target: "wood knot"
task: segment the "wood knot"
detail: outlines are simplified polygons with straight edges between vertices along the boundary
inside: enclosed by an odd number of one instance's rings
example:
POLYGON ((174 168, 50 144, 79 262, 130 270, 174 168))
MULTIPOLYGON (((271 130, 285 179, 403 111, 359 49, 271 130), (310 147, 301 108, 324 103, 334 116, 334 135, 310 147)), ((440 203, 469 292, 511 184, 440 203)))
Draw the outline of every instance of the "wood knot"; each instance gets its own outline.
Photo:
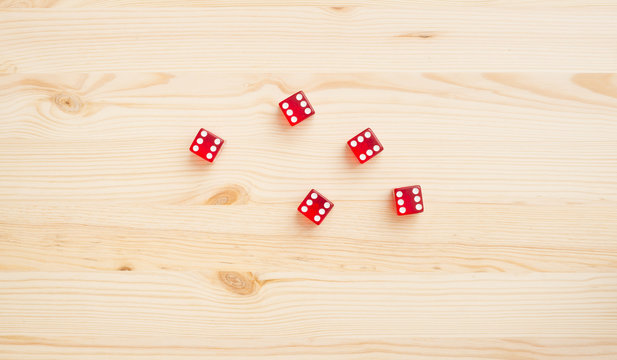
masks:
POLYGON ((58 107, 61 110, 67 113, 73 114, 78 113, 82 109, 83 105, 82 101, 78 96, 71 94, 61 93, 54 96, 54 102, 58 107))
POLYGON ((354 8, 353 6, 330 6, 330 9, 334 12, 339 14, 343 14, 351 12, 355 9, 354 8))
POLYGON ((120 267, 117 269, 120 271, 133 271, 133 267, 132 267, 129 265, 124 265, 120 267))
POLYGON ((411 33, 407 33, 396 35, 395 36, 395 37, 402 38, 413 38, 428 39, 432 38, 436 36, 436 33, 432 32, 409 32, 411 33))
POLYGON ((218 274, 219 279, 229 291, 241 295, 249 295, 254 293, 258 290, 260 285, 258 281, 252 273, 242 273, 230 271, 220 271, 218 274))
POLYGON ((226 188, 220 191, 211 197, 206 201, 206 205, 223 205, 242 204, 246 204, 248 201, 248 193, 245 189, 240 186, 235 185, 226 188))

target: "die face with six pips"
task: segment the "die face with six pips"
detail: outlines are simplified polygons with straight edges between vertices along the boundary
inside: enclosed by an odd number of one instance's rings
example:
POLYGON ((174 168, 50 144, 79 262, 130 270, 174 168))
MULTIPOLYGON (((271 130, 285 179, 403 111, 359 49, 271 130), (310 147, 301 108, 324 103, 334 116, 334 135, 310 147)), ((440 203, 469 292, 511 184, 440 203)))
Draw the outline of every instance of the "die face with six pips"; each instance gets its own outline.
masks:
POLYGON ((398 215, 406 215, 420 213, 424 211, 422 191, 419 185, 397 188, 393 189, 394 199, 396 210, 398 215))

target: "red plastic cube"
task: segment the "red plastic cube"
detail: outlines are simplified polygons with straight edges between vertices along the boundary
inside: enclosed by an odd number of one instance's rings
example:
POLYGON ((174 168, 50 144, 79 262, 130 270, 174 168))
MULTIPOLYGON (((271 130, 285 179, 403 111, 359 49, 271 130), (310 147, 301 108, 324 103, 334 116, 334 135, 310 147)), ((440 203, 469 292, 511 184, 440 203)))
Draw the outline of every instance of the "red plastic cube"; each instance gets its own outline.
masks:
POLYGON ((420 213, 424 211, 423 200, 421 188, 419 185, 397 188, 393 190, 395 204, 398 215, 406 215, 420 213))
POLYGON ((322 222, 332 209, 333 208, 333 204, 321 194, 312 188, 309 193, 298 207, 298 211, 301 213, 314 223, 318 225, 322 222))
POLYGON ((209 132, 202 128, 198 133, 192 143, 190 149, 193 153, 210 162, 213 162, 220 150, 224 142, 224 140, 220 138, 213 133, 209 132))
POLYGON ((364 163, 383 151, 383 147, 371 129, 368 128, 363 131, 355 136, 347 142, 348 145, 360 163, 364 163))
POLYGON ((315 112, 303 91, 299 91, 279 103, 279 106, 285 117, 291 126, 295 126, 301 122, 314 114, 315 112))

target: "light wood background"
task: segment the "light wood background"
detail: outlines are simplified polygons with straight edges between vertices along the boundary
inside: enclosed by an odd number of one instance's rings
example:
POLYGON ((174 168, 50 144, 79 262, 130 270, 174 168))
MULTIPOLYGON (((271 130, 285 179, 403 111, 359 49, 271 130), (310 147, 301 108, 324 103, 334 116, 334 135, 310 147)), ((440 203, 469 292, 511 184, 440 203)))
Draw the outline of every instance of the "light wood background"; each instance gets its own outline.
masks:
POLYGON ((215 0, 0 0, 0 179, 0 359, 511 359, 617 359, 617 2, 569 0, 507 1, 215 0), (318 114, 295 128, 289 127, 275 104, 298 89, 306 91, 318 114), (345 140, 370 125, 386 147, 382 154, 360 167, 346 148, 345 140), (422 184, 426 211, 418 216, 396 217, 390 193, 392 187, 422 184), (312 186, 331 199, 336 207, 318 228, 296 212, 296 207, 312 186), (215 132, 227 141, 212 166, 187 151, 200 126, 215 132))

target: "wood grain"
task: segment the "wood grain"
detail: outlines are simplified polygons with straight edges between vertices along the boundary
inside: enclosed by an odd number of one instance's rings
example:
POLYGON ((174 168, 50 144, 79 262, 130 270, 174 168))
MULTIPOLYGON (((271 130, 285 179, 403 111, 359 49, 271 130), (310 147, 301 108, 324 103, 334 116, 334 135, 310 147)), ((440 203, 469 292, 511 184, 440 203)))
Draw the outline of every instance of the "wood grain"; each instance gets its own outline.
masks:
POLYGON ((278 337, 264 345, 263 338, 252 338, 238 340, 217 338, 215 343, 207 336, 174 337, 164 336, 149 337, 132 336, 128 339, 116 337, 92 337, 76 336, 51 338, 20 336, 0 337, 1 353, 6 360, 20 360, 27 357, 38 359, 107 359, 111 358, 130 359, 162 358, 167 359, 260 359, 286 358, 301 359, 367 359, 384 358, 388 359, 449 360, 463 360, 486 359, 491 360, 514 359, 547 359, 552 360, 575 359, 613 360, 617 352, 614 337, 602 338, 579 337, 491 338, 398 338, 386 340, 378 340, 351 338, 338 338, 334 340, 313 337, 309 342, 302 340, 290 340, 278 337))
POLYGON ((229 206, 158 207, 154 210, 143 207, 109 206, 6 206, 2 208, 0 260, 1 270, 122 270, 126 268, 141 270, 173 269, 178 270, 203 269, 209 267, 229 267, 248 271, 277 269, 312 270, 325 269, 346 272, 368 271, 467 272, 519 272, 542 271, 549 272, 616 271, 617 247, 614 240, 616 215, 615 207, 574 206, 567 210, 560 206, 547 207, 536 205, 467 206, 463 204, 441 204, 429 194, 431 201, 430 213, 418 219, 393 219, 390 201, 345 201, 336 197, 336 209, 320 229, 313 229, 295 210, 296 202, 277 206, 229 206))
POLYGON ((51 334, 58 337, 83 336, 210 336, 212 340, 220 338, 282 337, 287 339, 321 337, 333 339, 349 337, 351 328, 355 337, 378 340, 399 337, 402 333, 410 337, 461 336, 460 329, 465 328, 467 337, 506 338, 520 336, 544 337, 583 336, 612 337, 617 331, 617 278, 616 274, 526 274, 394 275, 322 273, 243 273, 223 270, 218 272, 109 273, 103 272, 20 273, 14 272, 4 275, 0 295, 0 313, 3 319, 3 335, 44 337, 51 334), (36 321, 32 322, 20 315, 21 312, 36 314, 36 321), (60 318, 63 325, 61 330, 57 323, 60 318))
POLYGON ((243 271, 298 270, 461 272, 476 271, 557 272, 614 271, 617 266, 616 220, 617 182, 616 139, 617 77, 609 74, 475 74, 463 73, 311 75, 145 74, 10 75, 0 78, 0 98, 7 106, 0 110, 0 131, 12 135, 0 144, 0 196, 5 200, 0 212, 3 226, 0 263, 4 270, 163 269, 187 270, 229 266, 243 271), (304 82, 319 115, 297 128, 289 128, 277 112, 276 100, 304 82), (392 217, 391 187, 411 183, 423 183, 429 211, 414 219, 392 217), (355 165, 344 143, 358 125, 373 127, 386 147, 384 155, 362 166, 355 165), (297 203, 312 186, 321 189, 338 205, 329 220, 316 230, 294 211, 297 203), (207 127, 226 139, 226 146, 214 166, 206 166, 186 149, 199 127, 207 127))
POLYGON ((230 359, 613 360, 617 358, 617 24, 615 1, 430 1, 218 0, 0 0, 0 107, 0 359, 230 359), (287 125, 275 104, 298 88, 308 93, 317 115, 293 129, 287 125), (349 137, 370 125, 384 145, 384 152, 363 166, 357 164, 344 144, 349 137), (317 228, 295 211, 297 204, 313 186, 337 205, 326 221, 317 228), (396 217, 393 210, 391 188, 421 183, 426 211, 418 216, 396 217), (207 164, 187 151, 192 138, 202 126, 225 138, 225 146, 214 164, 207 164))
POLYGON ((555 8, 537 9, 453 7, 447 10, 428 7, 292 7, 286 6, 240 7, 141 9, 4 9, 0 11, 3 20, 0 24, 0 71, 28 73, 54 72, 119 71, 256 71, 267 72, 290 71, 296 72, 319 71, 344 72, 371 71, 448 71, 453 69, 473 71, 554 70, 593 72, 615 72, 617 68, 617 6, 581 7, 576 10, 555 8))
MULTIPOLYGON (((259 7, 268 6, 333 6, 332 1, 326 0, 262 0, 258 2, 249 0, 0 0, 0 8, 117 8, 143 7, 148 8, 171 7, 214 7, 247 6, 259 7)), ((525 10, 556 8, 569 9, 575 11, 580 8, 599 7, 610 8, 615 6, 615 2, 610 0, 521 0, 517 1, 509 0, 445 0, 437 2, 424 0, 338 0, 333 7, 337 8, 362 6, 367 7, 384 6, 436 8, 449 9, 456 7, 472 8, 477 9, 480 5, 484 8, 517 8, 525 10)))
POLYGON ((60 273, 12 272, 0 282, 0 316, 3 320, 0 343, 4 359, 32 358, 142 358, 146 357, 193 358, 271 358, 275 356, 306 358, 373 358, 466 359, 473 358, 578 359, 588 357, 608 360, 617 353, 614 336, 617 329, 617 277, 613 274, 524 274, 404 275, 376 275, 369 273, 347 276, 336 273, 248 273, 208 271, 149 273, 64 272, 60 273), (459 337, 463 327, 466 336, 459 337))

